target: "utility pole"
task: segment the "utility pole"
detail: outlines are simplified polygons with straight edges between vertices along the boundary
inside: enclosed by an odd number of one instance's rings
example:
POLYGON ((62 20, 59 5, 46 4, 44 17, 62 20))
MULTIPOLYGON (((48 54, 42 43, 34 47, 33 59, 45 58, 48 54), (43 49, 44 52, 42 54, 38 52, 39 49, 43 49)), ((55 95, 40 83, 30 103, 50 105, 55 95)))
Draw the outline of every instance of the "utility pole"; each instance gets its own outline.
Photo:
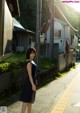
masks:
POLYGON ((53 43, 54 45, 54 38, 53 40, 54 36, 54 26, 53 17, 51 17, 50 22, 51 20, 50 33, 50 49, 49 47, 50 53, 50 60, 53 60, 54 56, 54 48, 53 43))
POLYGON ((50 2, 49 10, 50 10, 51 15, 50 24, 51 22, 50 29, 50 49, 49 47, 50 53, 50 60, 53 60, 54 58, 54 0, 50 0, 49 2, 50 2))
POLYGON ((40 52, 40 38, 41 24, 41 20, 42 6, 42 0, 37 0, 37 7, 36 20, 36 42, 37 56, 37 64, 39 64, 40 52))

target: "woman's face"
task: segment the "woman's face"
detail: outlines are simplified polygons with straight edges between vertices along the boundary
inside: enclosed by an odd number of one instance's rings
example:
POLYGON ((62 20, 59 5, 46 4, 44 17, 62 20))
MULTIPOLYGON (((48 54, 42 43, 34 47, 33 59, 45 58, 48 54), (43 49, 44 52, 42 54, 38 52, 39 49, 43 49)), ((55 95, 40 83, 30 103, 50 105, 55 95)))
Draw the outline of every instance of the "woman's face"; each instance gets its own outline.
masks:
POLYGON ((30 54, 30 58, 32 61, 35 57, 36 56, 34 52, 31 52, 30 54))

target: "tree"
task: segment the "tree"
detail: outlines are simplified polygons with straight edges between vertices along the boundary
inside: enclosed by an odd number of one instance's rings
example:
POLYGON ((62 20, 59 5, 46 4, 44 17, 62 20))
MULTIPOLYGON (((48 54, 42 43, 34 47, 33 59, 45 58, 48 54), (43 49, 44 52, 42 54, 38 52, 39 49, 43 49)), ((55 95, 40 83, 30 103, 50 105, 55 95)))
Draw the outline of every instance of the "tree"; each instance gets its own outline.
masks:
POLYGON ((20 8, 20 12, 21 14, 19 18, 17 18, 26 29, 29 29, 33 31, 36 31, 36 0, 19 0, 20 8))

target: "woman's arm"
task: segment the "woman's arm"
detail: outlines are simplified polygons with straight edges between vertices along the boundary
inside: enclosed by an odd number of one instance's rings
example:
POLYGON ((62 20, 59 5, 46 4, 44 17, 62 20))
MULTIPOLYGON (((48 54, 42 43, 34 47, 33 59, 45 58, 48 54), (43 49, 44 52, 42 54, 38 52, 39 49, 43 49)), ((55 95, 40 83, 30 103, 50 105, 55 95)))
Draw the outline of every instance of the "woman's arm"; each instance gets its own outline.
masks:
POLYGON ((36 87, 33 81, 32 74, 32 67, 31 63, 28 63, 27 65, 27 69, 30 81, 32 86, 32 90, 35 91, 36 91, 36 87))

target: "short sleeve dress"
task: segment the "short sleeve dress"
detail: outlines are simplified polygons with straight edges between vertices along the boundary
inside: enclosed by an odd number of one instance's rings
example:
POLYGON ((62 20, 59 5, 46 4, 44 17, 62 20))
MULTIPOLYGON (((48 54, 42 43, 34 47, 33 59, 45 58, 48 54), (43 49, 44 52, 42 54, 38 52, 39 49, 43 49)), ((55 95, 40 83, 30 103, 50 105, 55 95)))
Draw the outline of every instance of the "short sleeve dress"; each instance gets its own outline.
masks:
MULTIPOLYGON (((29 76, 26 68, 26 77, 24 82, 23 85, 22 89, 19 100, 23 102, 30 103, 34 103, 35 99, 35 96, 36 92, 32 90, 32 86, 29 78, 29 76)), ((36 85, 36 68, 37 66, 34 61, 27 61, 26 65, 26 67, 28 63, 31 63, 32 67, 32 76, 34 84, 36 85)))

